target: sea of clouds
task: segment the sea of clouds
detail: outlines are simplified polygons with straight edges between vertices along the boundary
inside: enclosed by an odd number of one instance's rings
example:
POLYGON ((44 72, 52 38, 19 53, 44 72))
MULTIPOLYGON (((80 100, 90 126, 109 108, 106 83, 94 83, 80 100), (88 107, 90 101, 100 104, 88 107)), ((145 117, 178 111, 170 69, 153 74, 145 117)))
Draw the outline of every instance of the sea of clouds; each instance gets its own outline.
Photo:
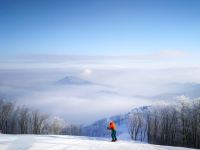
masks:
POLYGON ((0 95, 3 99, 14 101, 18 104, 40 109, 42 111, 65 118, 66 121, 79 124, 87 124, 104 117, 107 117, 112 115, 125 113, 135 107, 154 104, 157 103, 170 103, 173 101, 158 99, 155 100, 149 97, 171 92, 177 89, 171 89, 169 85, 176 83, 200 83, 200 68, 198 59, 198 55, 196 55, 180 51, 163 51, 158 53, 146 54, 137 54, 122 56, 83 56, 61 55, 37 55, 21 56, 9 58, 4 58, 0 60, 0 95), (70 84, 60 84, 60 82, 67 77, 74 79, 70 84), (74 80, 78 80, 88 81, 90 84, 80 84, 75 82, 74 80))

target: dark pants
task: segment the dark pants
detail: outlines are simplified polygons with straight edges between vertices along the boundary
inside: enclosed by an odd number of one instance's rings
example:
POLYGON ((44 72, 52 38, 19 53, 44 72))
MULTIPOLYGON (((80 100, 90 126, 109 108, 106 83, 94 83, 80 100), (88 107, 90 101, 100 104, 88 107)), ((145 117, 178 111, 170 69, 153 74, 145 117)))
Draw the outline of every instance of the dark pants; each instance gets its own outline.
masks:
POLYGON ((113 130, 112 131, 111 136, 113 141, 116 141, 117 139, 116 134, 116 130, 111 129, 113 130))

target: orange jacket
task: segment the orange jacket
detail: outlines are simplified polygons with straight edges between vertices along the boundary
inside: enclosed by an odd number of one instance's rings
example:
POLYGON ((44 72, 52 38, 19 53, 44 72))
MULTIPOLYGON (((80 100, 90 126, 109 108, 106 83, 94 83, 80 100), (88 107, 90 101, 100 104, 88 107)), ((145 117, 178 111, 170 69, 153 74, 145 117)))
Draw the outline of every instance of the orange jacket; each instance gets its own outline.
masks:
POLYGON ((116 126, 114 122, 112 122, 114 121, 110 122, 109 127, 110 129, 115 130, 116 130, 116 126))

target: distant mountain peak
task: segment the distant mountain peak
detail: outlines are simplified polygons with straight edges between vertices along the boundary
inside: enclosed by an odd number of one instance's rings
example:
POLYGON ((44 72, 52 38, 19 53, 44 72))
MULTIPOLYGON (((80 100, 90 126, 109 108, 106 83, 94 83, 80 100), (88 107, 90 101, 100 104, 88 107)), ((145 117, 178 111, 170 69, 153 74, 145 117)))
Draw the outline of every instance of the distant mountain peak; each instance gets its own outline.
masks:
POLYGON ((57 81, 56 84, 65 85, 89 85, 93 84, 93 83, 87 80, 82 79, 78 77, 72 76, 65 76, 65 77, 57 81))

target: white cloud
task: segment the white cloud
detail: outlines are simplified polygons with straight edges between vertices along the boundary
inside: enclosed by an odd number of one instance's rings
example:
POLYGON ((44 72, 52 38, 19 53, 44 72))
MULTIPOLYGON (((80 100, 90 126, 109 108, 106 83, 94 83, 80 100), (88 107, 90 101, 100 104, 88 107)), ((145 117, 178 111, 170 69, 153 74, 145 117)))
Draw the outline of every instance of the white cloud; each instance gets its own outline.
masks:
POLYGON ((163 50, 165 51, 161 51, 157 54, 161 57, 174 58, 184 58, 192 55, 189 53, 189 52, 177 50, 163 50))
POLYGON ((59 55, 40 55, 25 57, 19 58, 21 57, 10 59, 2 60, 0 63, 0 69, 57 69, 69 69, 80 68, 84 69, 85 73, 91 74, 92 69, 102 68, 107 69, 121 69, 125 68, 146 69, 150 68, 151 69, 165 68, 191 67, 197 66, 200 64, 199 60, 197 56, 199 54, 193 54, 185 51, 171 50, 165 50, 154 53, 144 53, 127 55, 115 56, 81 56, 59 55))
MULTIPOLYGON (((174 52, 166 51, 155 54, 151 54, 128 56, 107 56, 101 57, 97 56, 91 57, 68 57, 64 56, 60 59, 52 57, 27 60, 5 61, 0 63, 0 93, 4 96, 8 96, 12 99, 17 101, 22 104, 26 104, 32 107, 37 107, 44 111, 49 112, 62 117, 65 117, 66 121, 77 123, 88 123, 103 117, 129 111, 134 107, 144 105, 148 105, 156 102, 146 97, 157 95, 168 92, 166 85, 170 83, 188 83, 186 82, 200 83, 200 68, 198 63, 191 61, 186 61, 185 56, 188 60, 192 60, 193 56, 178 51, 174 52), (81 85, 70 85, 72 86, 55 85, 54 83, 68 75, 78 77, 96 84, 87 86, 81 85)), ((161 101, 158 103, 167 103, 161 101)))
POLYGON ((84 68, 82 74, 85 76, 90 76, 93 72, 93 70, 89 68, 85 68, 85 70, 84 68))

